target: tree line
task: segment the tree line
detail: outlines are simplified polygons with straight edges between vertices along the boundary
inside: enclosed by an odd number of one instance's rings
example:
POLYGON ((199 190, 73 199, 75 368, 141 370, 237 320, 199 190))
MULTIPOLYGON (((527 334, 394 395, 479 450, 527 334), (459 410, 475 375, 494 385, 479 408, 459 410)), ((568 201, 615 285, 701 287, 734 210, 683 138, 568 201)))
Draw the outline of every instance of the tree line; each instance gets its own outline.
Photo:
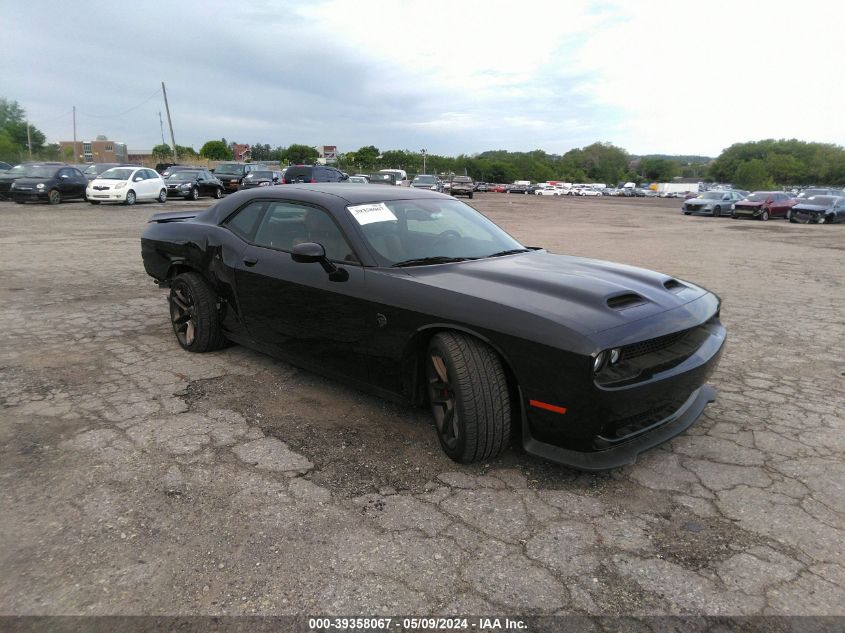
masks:
MULTIPOLYGON (((714 159, 704 156, 634 155, 610 143, 595 143, 560 154, 552 154, 539 149, 527 152, 492 150, 472 155, 446 156, 399 149, 381 150, 373 144, 338 155, 338 167, 348 173, 367 172, 385 168, 402 168, 410 174, 431 173, 451 173, 470 176, 479 181, 508 183, 516 180, 618 183, 632 181, 637 183, 669 181, 676 177, 727 183, 746 189, 754 190, 801 185, 845 185, 845 149, 839 145, 787 139, 767 139, 734 144, 714 159)), ((25 110, 15 101, 0 97, 0 160, 15 163, 31 157, 37 160, 67 159, 56 144, 46 144, 45 134, 27 121, 25 110)), ((280 165, 315 163, 318 157, 317 148, 304 144, 292 144, 286 147, 258 142, 251 144, 252 160, 274 162, 280 165)), ((206 142, 197 153, 191 146, 176 145, 178 159, 205 158, 209 160, 229 160, 233 159, 230 142, 223 138, 206 142)), ((168 144, 159 144, 152 149, 153 157, 163 162, 172 160, 173 152, 168 144)))

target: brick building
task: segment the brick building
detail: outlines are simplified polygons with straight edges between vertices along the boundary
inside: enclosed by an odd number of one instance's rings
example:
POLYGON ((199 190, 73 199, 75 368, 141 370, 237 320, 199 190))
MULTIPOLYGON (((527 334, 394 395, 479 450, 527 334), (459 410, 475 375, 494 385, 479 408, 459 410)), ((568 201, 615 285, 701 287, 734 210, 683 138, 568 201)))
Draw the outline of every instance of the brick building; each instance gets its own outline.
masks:
POLYGON ((231 143, 230 146, 233 155, 233 159, 237 161, 244 161, 251 160, 252 157, 251 152, 251 148, 249 144, 231 143))
POLYGON ((74 141, 60 141, 60 146, 64 157, 70 156, 69 163, 87 163, 128 162, 128 153, 126 144, 108 140, 103 137, 98 137, 96 141, 85 140, 77 141, 74 149, 74 141))

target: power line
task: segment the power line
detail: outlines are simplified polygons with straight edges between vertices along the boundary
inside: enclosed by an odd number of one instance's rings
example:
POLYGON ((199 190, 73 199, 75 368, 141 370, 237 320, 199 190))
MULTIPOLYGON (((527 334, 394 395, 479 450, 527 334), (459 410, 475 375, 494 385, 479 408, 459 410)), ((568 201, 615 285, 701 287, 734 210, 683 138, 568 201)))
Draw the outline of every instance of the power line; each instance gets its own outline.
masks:
POLYGON ((161 94, 161 90, 157 88, 153 93, 140 103, 122 112, 115 114, 103 115, 99 115, 80 113, 83 116, 90 118, 104 119, 111 118, 116 118, 127 114, 139 108, 147 103, 157 95, 161 94))

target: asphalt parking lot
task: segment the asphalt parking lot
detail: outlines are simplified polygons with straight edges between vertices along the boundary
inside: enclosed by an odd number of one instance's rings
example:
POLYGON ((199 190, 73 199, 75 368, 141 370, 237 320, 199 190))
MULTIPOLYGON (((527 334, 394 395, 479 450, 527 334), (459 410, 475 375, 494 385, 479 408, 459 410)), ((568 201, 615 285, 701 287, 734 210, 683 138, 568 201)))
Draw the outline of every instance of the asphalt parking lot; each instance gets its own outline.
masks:
POLYGON ((139 236, 150 213, 212 204, 210 200, 96 208, 83 203, 22 206, 0 201, 0 535, 0 614, 44 614, 777 614, 834 615, 845 610, 845 227, 683 217, 679 200, 558 198, 481 193, 469 202, 528 245, 648 267, 699 283, 721 295, 729 345, 713 379, 719 396, 692 430, 620 471, 587 475, 527 456, 516 445, 491 462, 461 467, 442 455, 426 411, 399 407, 237 346, 203 356, 182 352, 172 334, 164 297, 142 270, 139 236))

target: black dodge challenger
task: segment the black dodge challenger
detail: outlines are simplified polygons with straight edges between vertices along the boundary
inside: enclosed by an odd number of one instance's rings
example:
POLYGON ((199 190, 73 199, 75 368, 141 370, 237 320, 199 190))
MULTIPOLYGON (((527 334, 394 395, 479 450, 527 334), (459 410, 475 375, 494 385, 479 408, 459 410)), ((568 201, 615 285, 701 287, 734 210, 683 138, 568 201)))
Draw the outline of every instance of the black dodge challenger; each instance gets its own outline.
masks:
POLYGON ((519 432, 526 452, 582 469, 599 470, 633 463, 639 453, 673 438, 692 425, 716 394, 706 381, 718 362, 727 335, 719 320, 720 298, 700 287, 653 271, 596 260, 554 254, 522 245, 474 209, 449 196, 421 189, 327 183, 254 189, 237 193, 201 212, 154 214, 141 240, 145 270, 169 292, 170 317, 178 343, 189 352, 207 352, 232 340, 391 399, 430 407, 441 446, 448 456, 462 463, 488 459, 508 446, 512 429, 519 432))

